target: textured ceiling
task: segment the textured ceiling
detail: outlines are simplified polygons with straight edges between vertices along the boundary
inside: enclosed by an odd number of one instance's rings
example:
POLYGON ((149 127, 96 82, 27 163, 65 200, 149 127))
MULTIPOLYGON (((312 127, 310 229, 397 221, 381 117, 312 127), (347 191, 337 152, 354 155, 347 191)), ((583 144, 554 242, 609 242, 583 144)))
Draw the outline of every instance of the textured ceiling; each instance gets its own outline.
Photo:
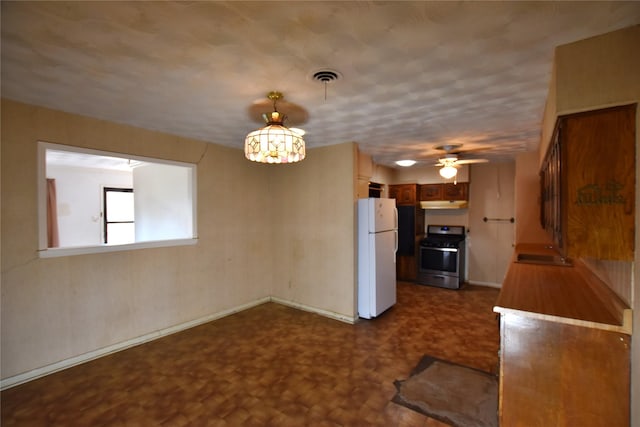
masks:
POLYGON ((475 155, 496 160, 537 147, 555 47, 640 23, 640 2, 270 2, 2 2, 2 96, 14 100, 189 137, 242 149, 245 135, 256 128, 255 105, 271 90, 283 91, 285 100, 303 107, 307 111, 290 113, 292 117, 309 117, 303 125, 308 148, 353 141, 379 163, 390 165, 399 158, 431 159, 439 154, 433 147, 444 144, 463 144, 463 150, 473 150, 475 155), (316 70, 335 69, 341 78, 326 85, 311 78, 316 70))

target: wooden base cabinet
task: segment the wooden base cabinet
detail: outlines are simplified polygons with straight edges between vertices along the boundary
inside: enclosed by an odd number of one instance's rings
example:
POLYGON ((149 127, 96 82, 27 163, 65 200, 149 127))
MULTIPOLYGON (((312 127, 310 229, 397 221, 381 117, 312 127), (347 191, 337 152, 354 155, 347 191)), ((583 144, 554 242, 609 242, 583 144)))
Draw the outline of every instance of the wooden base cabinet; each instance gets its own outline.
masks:
POLYGON ((398 249, 396 255, 396 276, 397 280, 408 281, 414 281, 417 276, 416 254, 417 248, 415 244, 415 231, 416 223, 420 222, 417 209, 413 205, 405 206, 401 205, 397 206, 398 214, 398 249))
POLYGON ((417 277, 417 256, 408 256, 398 255, 396 258, 396 276, 397 280, 406 281, 416 281, 417 277))
POLYGON ((630 420, 630 401, 629 397, 630 377, 630 337, 622 333, 510 314, 501 314, 500 402, 499 409, 500 425, 511 427, 603 427, 628 427, 630 420))

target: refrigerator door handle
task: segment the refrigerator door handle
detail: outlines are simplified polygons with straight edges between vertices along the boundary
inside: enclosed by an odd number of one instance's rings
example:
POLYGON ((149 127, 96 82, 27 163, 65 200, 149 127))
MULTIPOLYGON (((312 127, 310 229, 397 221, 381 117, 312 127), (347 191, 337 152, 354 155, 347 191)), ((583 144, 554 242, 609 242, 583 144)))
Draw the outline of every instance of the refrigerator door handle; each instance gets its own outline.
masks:
POLYGON ((395 232, 395 239, 394 258, 394 264, 396 263, 398 247, 399 245, 399 234, 397 229, 393 232, 395 232))
POLYGON ((394 221, 395 244, 394 253, 394 264, 398 263, 397 262, 397 253, 399 246, 399 241, 398 224, 399 220, 398 219, 399 215, 398 214, 398 210, 396 206, 394 206, 394 216, 395 214, 394 221))
POLYGON ((394 206, 394 216, 395 214, 394 221, 394 229, 397 230, 398 230, 399 219, 398 218, 399 216, 397 207, 394 206))

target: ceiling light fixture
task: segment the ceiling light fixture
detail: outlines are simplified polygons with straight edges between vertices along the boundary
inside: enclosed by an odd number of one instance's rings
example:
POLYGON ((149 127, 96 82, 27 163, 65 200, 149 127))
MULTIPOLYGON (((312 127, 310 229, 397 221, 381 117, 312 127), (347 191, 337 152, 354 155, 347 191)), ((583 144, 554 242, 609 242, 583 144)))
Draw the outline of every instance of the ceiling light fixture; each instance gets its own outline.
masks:
POLYGON ((450 179, 456 176, 457 172, 457 169, 449 164, 444 166, 439 170, 439 174, 444 178, 446 179, 450 179))
POLYGON ((276 106, 276 102, 284 97, 281 92, 272 91, 267 96, 273 103, 273 112, 267 114, 263 114, 263 118, 266 122, 266 126, 249 133, 245 139, 245 157, 249 160, 262 163, 291 163, 301 161, 305 158, 305 142, 299 129, 293 130, 288 128, 283 125, 286 116, 278 112, 276 106))
POLYGON ((417 163, 416 162, 415 160, 411 160, 408 159, 404 160, 399 160, 395 162, 398 165, 404 167, 408 167, 412 166, 417 163))

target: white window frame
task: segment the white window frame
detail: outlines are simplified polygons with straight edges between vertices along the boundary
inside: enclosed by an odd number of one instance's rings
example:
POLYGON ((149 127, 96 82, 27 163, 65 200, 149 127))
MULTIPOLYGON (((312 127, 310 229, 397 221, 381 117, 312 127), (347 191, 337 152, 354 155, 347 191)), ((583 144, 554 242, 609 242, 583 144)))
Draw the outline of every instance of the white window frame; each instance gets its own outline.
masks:
POLYGON ((191 245, 196 245, 198 240, 197 227, 197 168, 196 164, 118 153, 52 143, 38 140, 38 226, 39 244, 38 253, 40 258, 50 258, 77 255, 103 253, 151 248, 191 245), (145 162, 178 166, 189 168, 191 172, 192 192, 191 196, 192 204, 192 238, 146 241, 127 244, 53 248, 48 248, 47 237, 47 215, 46 200, 47 196, 46 175, 46 152, 49 148, 50 150, 67 151, 100 156, 117 157, 145 162))

